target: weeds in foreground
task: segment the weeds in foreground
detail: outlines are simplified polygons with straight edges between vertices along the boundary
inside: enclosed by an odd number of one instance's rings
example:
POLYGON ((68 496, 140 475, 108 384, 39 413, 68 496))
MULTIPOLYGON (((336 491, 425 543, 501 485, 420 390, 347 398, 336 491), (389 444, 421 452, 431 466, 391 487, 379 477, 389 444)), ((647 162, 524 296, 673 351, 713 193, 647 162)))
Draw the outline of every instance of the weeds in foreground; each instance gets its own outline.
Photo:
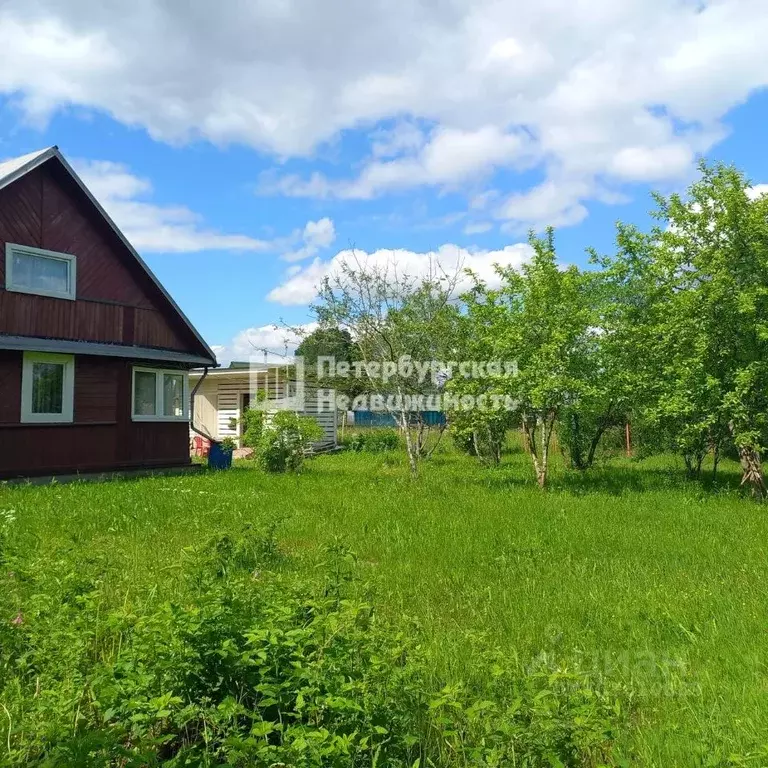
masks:
POLYGON ((414 624, 382 620, 373 605, 351 597, 347 587, 355 577, 355 557, 340 541, 328 548, 322 571, 313 578, 298 575, 276 545, 274 530, 262 534, 248 526, 235 533, 223 532, 186 554, 179 597, 171 602, 154 602, 151 595, 136 595, 119 605, 107 604, 102 587, 108 562, 73 562, 64 550, 53 560, 14 564, 3 576, 7 597, 0 627, 0 699, 7 722, 1 765, 238 766, 427 766, 576 765, 612 763, 614 733, 627 717, 621 694, 593 685, 586 675, 554 666, 527 672, 488 648, 481 676, 470 685, 456 683, 435 688, 430 670, 434 667, 414 624), (6 611, 18 605, 17 621, 6 611))

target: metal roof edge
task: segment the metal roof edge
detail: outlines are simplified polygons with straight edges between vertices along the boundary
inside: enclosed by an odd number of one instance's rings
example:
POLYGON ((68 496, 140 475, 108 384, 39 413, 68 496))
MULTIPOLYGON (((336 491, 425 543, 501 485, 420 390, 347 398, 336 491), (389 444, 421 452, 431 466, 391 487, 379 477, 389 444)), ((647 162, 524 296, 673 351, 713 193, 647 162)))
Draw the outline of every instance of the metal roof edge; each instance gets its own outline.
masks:
POLYGON ((206 357, 173 350, 93 342, 6 335, 0 334, 0 349, 20 351, 47 352, 101 356, 110 357, 183 363, 196 366, 205 366, 210 364, 206 357))

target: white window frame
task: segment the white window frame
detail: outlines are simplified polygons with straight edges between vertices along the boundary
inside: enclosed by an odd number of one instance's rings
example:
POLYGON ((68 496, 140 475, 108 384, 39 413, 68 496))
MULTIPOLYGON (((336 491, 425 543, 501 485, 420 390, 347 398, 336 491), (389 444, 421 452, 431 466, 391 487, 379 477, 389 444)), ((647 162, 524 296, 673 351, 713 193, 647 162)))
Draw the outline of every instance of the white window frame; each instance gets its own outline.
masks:
POLYGON ((131 408, 132 420, 138 422, 189 422, 189 376, 188 371, 181 369, 165 369, 137 366, 133 366, 131 374, 131 408), (135 414, 135 376, 136 372, 153 373, 155 377, 156 415, 135 414), (179 416, 169 416, 163 415, 164 407, 164 396, 163 383, 165 374, 176 375, 181 375, 183 379, 183 413, 179 416))
POLYGON ((62 423, 72 423, 74 419, 74 392, 75 360, 74 355, 55 354, 51 353, 23 352, 21 406, 21 423, 51 424, 62 423), (35 363, 51 363, 64 365, 62 401, 62 413, 58 414, 32 413, 33 391, 33 367, 35 363))
POLYGON ((38 248, 10 243, 6 243, 6 290, 14 292, 71 300, 76 300, 76 256, 69 254, 51 251, 38 248), (23 286, 14 285, 13 276, 13 257, 15 253, 22 253, 37 257, 46 258, 53 260, 63 261, 68 264, 68 288, 67 292, 36 290, 23 286))

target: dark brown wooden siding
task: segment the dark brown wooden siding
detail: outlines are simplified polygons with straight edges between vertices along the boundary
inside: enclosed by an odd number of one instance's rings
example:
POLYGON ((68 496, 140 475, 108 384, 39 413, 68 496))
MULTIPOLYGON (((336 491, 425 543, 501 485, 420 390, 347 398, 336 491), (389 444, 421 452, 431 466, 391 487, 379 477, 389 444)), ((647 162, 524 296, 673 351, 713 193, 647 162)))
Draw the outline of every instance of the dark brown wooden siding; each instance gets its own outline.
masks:
MULTIPOLYGON (((18 423, 20 419, 21 396, 22 360, 21 353, 0 350, 0 425, 18 423)), ((2 436, 0 436, 0 443, 2 443, 2 436)))
POLYGON ((133 361, 85 356, 75 357, 74 424, 28 425, 20 423, 21 395, 22 353, 0 351, 0 457, 0 478, 124 469, 181 466, 189 464, 189 427, 187 422, 133 422, 131 418, 131 380, 133 361))
POLYGON ((0 191, 0 334, 4 334, 148 346, 206 355, 204 348, 90 201, 56 159, 52 160, 0 191), (77 257, 77 301, 71 301, 9 292, 5 290, 5 246, 8 242, 72 254, 77 257))

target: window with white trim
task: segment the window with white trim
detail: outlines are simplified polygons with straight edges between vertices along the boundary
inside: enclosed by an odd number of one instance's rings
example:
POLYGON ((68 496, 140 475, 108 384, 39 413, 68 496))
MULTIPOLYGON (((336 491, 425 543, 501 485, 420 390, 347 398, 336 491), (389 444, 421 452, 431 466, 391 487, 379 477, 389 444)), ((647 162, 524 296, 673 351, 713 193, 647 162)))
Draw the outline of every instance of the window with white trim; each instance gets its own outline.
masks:
POLYGON ((188 373, 184 371, 133 367, 132 403, 132 417, 134 421, 185 421, 189 420, 188 407, 188 373))
POLYGON ((72 300, 76 299, 76 259, 74 255, 44 250, 38 248, 6 243, 6 290, 72 300))
POLYGON ((73 423, 74 401, 74 356, 57 354, 25 352, 23 356, 22 378, 21 423, 73 423))

